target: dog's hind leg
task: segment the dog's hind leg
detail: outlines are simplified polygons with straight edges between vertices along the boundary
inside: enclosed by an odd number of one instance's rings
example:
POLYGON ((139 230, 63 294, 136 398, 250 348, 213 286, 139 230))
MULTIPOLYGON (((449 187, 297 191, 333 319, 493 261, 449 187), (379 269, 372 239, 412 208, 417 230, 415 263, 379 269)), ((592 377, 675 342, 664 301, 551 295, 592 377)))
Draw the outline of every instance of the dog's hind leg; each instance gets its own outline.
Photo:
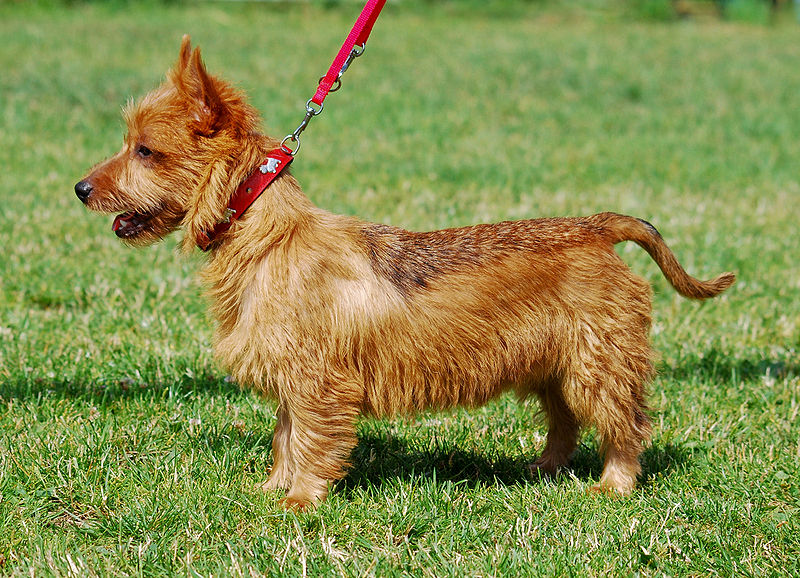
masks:
POLYGON ((618 431, 615 435, 608 435, 603 438, 601 451, 604 456, 604 465, 600 480, 591 489, 596 492, 617 492, 623 495, 627 495, 634 489, 638 475, 642 472, 638 457, 642 450, 642 444, 645 438, 641 435, 620 436, 618 431))
POLYGON ((557 381, 552 381, 537 393, 548 422, 548 431, 546 445, 540 457, 529 466, 531 474, 535 477, 541 474, 554 475, 559 468, 567 464, 571 455, 576 448, 579 426, 578 422, 570 408, 566 404, 560 391, 561 385, 557 381))
POLYGON ((585 337, 592 347, 582 350, 576 359, 572 374, 565 382, 565 400, 583 425, 594 425, 601 442, 601 451, 604 457, 604 467, 599 481, 592 489, 596 491, 615 491, 624 495, 630 493, 634 488, 641 469, 638 458, 651 434, 650 422, 646 412, 644 385, 652 373, 651 353, 645 337, 637 338, 635 330, 613 336, 606 335, 602 340, 594 339, 590 333, 585 337))

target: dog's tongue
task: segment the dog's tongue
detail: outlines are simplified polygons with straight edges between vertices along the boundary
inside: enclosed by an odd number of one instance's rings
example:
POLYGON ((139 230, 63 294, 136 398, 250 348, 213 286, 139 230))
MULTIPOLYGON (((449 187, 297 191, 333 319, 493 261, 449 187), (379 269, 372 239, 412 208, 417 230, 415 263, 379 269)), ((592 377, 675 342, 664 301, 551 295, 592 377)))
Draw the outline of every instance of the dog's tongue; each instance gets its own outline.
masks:
POLYGON ((116 232, 122 227, 126 225, 128 220, 129 220, 134 216, 135 212, 126 212, 115 217, 112 227, 112 231, 116 232))

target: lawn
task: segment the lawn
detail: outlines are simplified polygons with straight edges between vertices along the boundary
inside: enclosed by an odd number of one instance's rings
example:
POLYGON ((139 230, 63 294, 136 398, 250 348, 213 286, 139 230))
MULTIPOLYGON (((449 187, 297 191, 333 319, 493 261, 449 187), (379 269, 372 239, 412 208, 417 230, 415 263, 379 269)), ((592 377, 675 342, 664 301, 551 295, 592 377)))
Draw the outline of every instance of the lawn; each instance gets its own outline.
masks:
POLYGON ((514 576, 551 575, 800 575, 800 243, 800 43, 794 22, 647 21, 607 3, 508 2, 398 2, 387 5, 368 47, 306 134, 294 170, 309 196, 323 208, 418 230, 510 219, 616 210, 654 222, 688 270, 702 279, 732 269, 740 279, 725 295, 703 305, 678 298, 643 251, 631 243, 617 247, 625 260, 654 285, 653 343, 661 355, 650 397, 655 436, 643 456, 642 485, 627 499, 588 494, 602 467, 593 433, 587 431, 568 471, 553 482, 528 480, 525 466, 542 450, 545 430, 535 404, 502 398, 482 409, 361 421, 352 470, 317 511, 297 515, 280 510, 277 496, 256 490, 269 468, 275 404, 232 384, 211 356, 212 328, 196 275, 204 256, 179 254, 177 236, 148 249, 122 247, 110 230, 110 218, 88 213, 73 195, 73 185, 91 165, 117 149, 124 133, 120 107, 161 81, 187 31, 202 48, 209 68, 247 90, 272 135, 291 132, 360 7, 352 3, 33 4, 0 1, 0 447, 0 575, 236 575, 514 576))

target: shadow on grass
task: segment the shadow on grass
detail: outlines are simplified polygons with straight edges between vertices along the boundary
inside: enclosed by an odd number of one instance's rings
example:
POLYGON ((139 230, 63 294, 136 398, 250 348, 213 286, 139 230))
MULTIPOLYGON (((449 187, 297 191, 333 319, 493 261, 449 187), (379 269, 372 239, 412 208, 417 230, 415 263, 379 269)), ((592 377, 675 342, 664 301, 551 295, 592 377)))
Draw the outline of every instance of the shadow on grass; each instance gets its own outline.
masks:
POLYGON ((725 351, 718 348, 712 348, 704 351, 691 352, 676 360, 662 362, 658 368, 659 376, 668 380, 681 381, 700 380, 714 382, 751 382, 758 381, 767 375, 780 379, 800 375, 800 356, 794 351, 787 351, 782 354, 755 348, 747 350, 725 351))
MULTIPOLYGON (((435 442, 431 448, 419 449, 414 447, 413 443, 390 435, 369 434, 359 436, 359 442, 352 455, 352 467, 347 475, 338 485, 339 489, 345 491, 379 485, 386 479, 398 479, 426 478, 465 484, 470 487, 481 486, 518 486, 530 483, 540 483, 542 479, 533 477, 529 472, 528 464, 535 461, 536 455, 509 455, 498 453, 481 453, 435 442)), ((642 480, 665 475, 691 459, 691 450, 671 443, 650 445, 641 456, 642 469, 642 480)), ((582 481, 599 480, 603 465, 602 459, 596 450, 588 444, 581 444, 574 454, 568 467, 559 477, 574 476, 582 481)))
MULTIPOLYGON (((337 486, 342 491, 379 485, 387 480, 427 478, 475 486, 518 486, 541 481, 530 476, 528 465, 538 457, 534 454, 516 453, 509 454, 490 446, 484 450, 465 449, 440 437, 398 437, 379 427, 360 431, 357 445, 352 454, 352 466, 347 475, 337 486)), ((195 376, 184 375, 167 383, 151 383, 129 379, 110 379, 98 384, 89 380, 25 377, 0 382, 0 399, 36 400, 45 397, 60 399, 79 399, 88 404, 100 406, 128 399, 147 399, 186 398, 194 395, 219 397, 232 399, 253 394, 218 375, 198 372, 195 376)), ((245 453, 263 455, 264 464, 271 462, 270 450, 272 439, 271 427, 247 434, 238 431, 228 423, 226 431, 209 430, 207 423, 195 441, 201 451, 224 452, 232 441, 245 453)), ((645 449, 641 457, 643 471, 642 480, 659 477, 690 461, 693 453, 692 448, 657 442, 645 449)), ((589 437, 579 446, 563 476, 573 476, 583 481, 598 480, 602 470, 602 460, 589 437)), ((749 375, 771 365, 758 365, 761 361, 745 359, 737 369, 749 375)), ((709 365, 700 371, 730 371, 730 366, 721 366, 721 358, 705 356, 709 365)), ((797 366, 783 366, 788 371, 797 371, 797 366)), ((153 375, 155 371, 142 371, 146 375, 153 375)))
POLYGON ((32 377, 23 376, 0 382, 0 399, 34 400, 46 397, 54 397, 60 399, 79 399, 97 406, 119 400, 151 397, 155 399, 162 399, 166 397, 185 397, 193 393, 233 397, 245 394, 237 384, 226 380, 224 376, 210 375, 200 375, 193 377, 186 376, 169 381, 122 378, 112 378, 99 382, 94 380, 32 377))
MULTIPOLYGON (((528 465, 538 457, 533 454, 508 454, 489 448, 484 451, 465 449, 438 437, 405 438, 392 435, 378 427, 359 432, 358 443, 352 454, 350 472, 337 486, 345 490, 379 484, 386 479, 434 478, 438 480, 486 486, 499 485, 513 486, 539 482, 529 474, 528 465)), ((186 398, 193 395, 207 395, 233 399, 241 396, 254 395, 222 377, 208 374, 192 377, 185 376, 168 384, 153 384, 126 379, 114 380, 101 384, 71 380, 24 378, 0 382, 0 399, 36 400, 45 397, 61 399, 80 399, 86 403, 99 406, 127 399, 145 399, 186 398)), ((666 473, 691 459, 692 449, 670 444, 657 444, 647 447, 641 457, 644 479, 666 473)), ((252 451, 270 453, 273 432, 263 431, 253 439, 236 432, 209 431, 206 426, 197 443, 212 451, 223 451, 231 442, 231 435, 246 450, 250 444, 252 451)), ((590 440, 579 446, 563 475, 572 475, 581 480, 597 480, 602 470, 602 460, 590 440)))

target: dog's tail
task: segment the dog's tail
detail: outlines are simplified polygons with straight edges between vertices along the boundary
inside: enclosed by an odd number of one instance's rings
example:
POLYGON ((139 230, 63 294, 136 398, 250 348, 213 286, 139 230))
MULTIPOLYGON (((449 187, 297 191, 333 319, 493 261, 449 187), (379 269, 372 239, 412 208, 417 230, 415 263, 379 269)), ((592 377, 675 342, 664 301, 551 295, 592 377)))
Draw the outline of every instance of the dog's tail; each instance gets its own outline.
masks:
POLYGON ((603 213, 596 216, 599 225, 608 232, 608 237, 613 244, 628 240, 633 241, 645 249, 657 264, 670 284, 683 296, 694 299, 705 299, 716 296, 732 285, 735 281, 735 275, 729 272, 723 273, 710 281, 700 281, 689 275, 680 264, 655 227, 646 221, 632 217, 611 213, 603 213))

